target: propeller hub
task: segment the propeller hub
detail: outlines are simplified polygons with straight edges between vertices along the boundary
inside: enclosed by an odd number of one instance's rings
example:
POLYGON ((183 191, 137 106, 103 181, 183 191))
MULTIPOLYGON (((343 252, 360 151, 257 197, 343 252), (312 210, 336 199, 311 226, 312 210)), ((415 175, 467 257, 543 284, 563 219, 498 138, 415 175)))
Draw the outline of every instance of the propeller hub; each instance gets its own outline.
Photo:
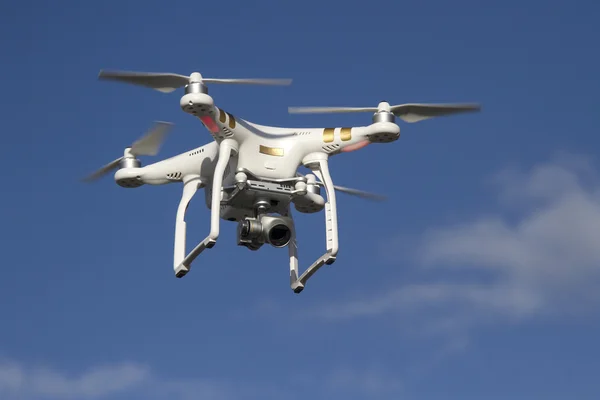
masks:
POLYGON ((390 104, 388 102, 384 101, 383 101, 379 103, 377 109, 378 107, 378 112, 391 112, 390 104))
POLYGON ((195 72, 190 75, 189 83, 202 83, 202 76, 199 72, 195 72))

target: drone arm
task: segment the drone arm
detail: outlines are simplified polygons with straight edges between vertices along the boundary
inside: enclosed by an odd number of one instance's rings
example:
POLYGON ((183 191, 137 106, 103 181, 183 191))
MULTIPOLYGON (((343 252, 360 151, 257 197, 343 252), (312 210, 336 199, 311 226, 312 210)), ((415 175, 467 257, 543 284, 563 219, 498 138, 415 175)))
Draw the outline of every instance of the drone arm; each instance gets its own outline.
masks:
POLYGON ((236 142, 230 139, 226 139, 220 143, 218 159, 213 176, 212 186, 210 234, 193 249, 183 260, 179 265, 175 267, 176 277, 183 277, 189 270, 191 263, 207 248, 212 248, 218 239, 220 227, 220 208, 222 185, 227 164, 228 164, 233 152, 237 151, 237 147, 236 142))
POLYGON ((326 253, 314 262, 296 281, 292 283, 292 288, 297 294, 302 291, 307 280, 325 264, 330 265, 334 263, 339 249, 338 240, 337 208, 336 203, 335 191, 328 166, 328 161, 326 157, 320 157, 317 161, 309 166, 313 171, 321 180, 324 184, 327 195, 327 201, 325 205, 326 223, 326 253))

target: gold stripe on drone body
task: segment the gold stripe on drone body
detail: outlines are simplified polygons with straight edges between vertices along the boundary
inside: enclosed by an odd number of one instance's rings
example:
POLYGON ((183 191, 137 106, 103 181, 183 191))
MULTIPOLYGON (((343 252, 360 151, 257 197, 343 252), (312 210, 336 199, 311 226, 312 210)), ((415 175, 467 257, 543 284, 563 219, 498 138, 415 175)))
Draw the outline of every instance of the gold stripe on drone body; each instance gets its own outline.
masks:
MULTIPOLYGON (((328 143, 332 143, 335 139, 335 132, 337 128, 324 128, 323 133, 323 142, 328 143)), ((352 139, 351 130, 353 129, 350 127, 343 127, 339 129, 339 134, 341 141, 348 141, 352 139)))
POLYGON ((325 143, 329 143, 334 141, 334 136, 335 128, 324 128, 323 135, 323 140, 325 143))
POLYGON ((225 123, 227 117, 225 111, 219 108, 219 120, 221 123, 225 123))
POLYGON ((351 132, 352 128, 350 127, 342 127, 340 130, 340 137, 342 141, 348 141, 352 139, 351 132))
POLYGON ((282 148, 277 148, 260 145, 259 147, 259 151, 260 153, 272 156, 276 156, 280 157, 284 156, 284 149, 282 148))
POLYGON ((232 129, 234 129, 236 125, 236 122, 234 116, 228 112, 225 113, 229 116, 229 127, 232 129))

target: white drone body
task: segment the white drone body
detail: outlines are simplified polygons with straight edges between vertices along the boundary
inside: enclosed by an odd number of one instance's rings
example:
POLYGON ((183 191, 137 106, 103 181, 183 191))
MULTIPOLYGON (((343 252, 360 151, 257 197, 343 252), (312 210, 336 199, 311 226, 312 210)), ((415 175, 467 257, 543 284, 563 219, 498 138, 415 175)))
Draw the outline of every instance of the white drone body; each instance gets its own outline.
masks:
POLYGON ((101 71, 100 78, 142 85, 167 93, 185 85, 185 93, 180 100, 180 107, 186 112, 199 118, 215 140, 208 144, 147 166, 142 166, 136 156, 156 154, 171 124, 160 122, 145 136, 126 149, 123 155, 87 178, 94 179, 117 167, 114 179, 122 187, 133 188, 145 185, 183 184, 183 192, 176 216, 174 252, 174 276, 181 278, 189 272, 191 264, 205 249, 212 248, 218 240, 221 220, 238 222, 237 243, 255 251, 266 243, 276 247, 289 247, 290 285, 294 292, 300 293, 308 280, 320 267, 335 262, 339 247, 336 199, 336 190, 373 199, 379 198, 369 193, 334 185, 329 170, 329 157, 342 153, 358 150, 372 143, 386 143, 396 141, 400 135, 400 128, 395 122, 395 117, 411 122, 448 114, 480 110, 479 106, 472 104, 408 104, 393 106, 383 101, 377 107, 357 108, 308 107, 290 108, 290 112, 316 113, 323 112, 373 112, 372 123, 366 127, 288 128, 259 125, 239 118, 216 106, 206 87, 206 83, 289 84, 292 80, 254 79, 204 79, 198 72, 188 76, 164 73, 110 72, 101 71), (315 213, 325 209, 326 241, 326 252, 299 275, 296 235, 291 207, 302 213, 315 213), (201 187, 205 189, 206 204, 211 213, 210 230, 206 238, 190 251, 186 252, 186 227, 185 214, 192 198, 201 187), (313 172, 304 176, 297 172, 301 165, 313 172), (326 199, 321 194, 321 187, 325 188, 326 199))

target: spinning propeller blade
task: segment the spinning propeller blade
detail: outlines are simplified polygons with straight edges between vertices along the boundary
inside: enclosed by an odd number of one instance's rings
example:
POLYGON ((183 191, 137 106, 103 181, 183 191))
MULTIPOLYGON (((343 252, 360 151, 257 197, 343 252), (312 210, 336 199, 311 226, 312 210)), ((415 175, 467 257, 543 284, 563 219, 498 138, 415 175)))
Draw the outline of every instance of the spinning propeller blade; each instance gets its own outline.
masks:
POLYGON ((292 83, 292 79, 260 78, 202 78, 203 82, 209 83, 226 84, 252 84, 259 85, 282 86, 287 86, 292 83))
MULTIPOLYGON (((387 197, 382 195, 377 194, 356 189, 344 187, 342 186, 334 185, 334 189, 337 191, 363 198, 364 199, 378 201, 383 201, 387 200, 387 197)), ((324 186, 323 182, 318 182, 319 186, 324 186)))
MULTIPOLYGON (((171 123, 161 121, 157 121, 153 127, 143 136, 133 143, 129 149, 129 154, 135 157, 144 155, 153 156, 157 154, 173 124, 171 123)), ((125 157, 123 156, 116 159, 95 171, 83 179, 84 182, 91 182, 100 178, 118 167, 120 163, 125 157)))
POLYGON ((96 180, 105 175, 111 171, 117 168, 123 157, 119 157, 90 174, 82 180, 85 182, 89 182, 88 183, 96 180))
POLYGON ((366 112, 376 112, 378 111, 377 107, 318 107, 288 107, 288 112, 292 114, 316 114, 339 113, 343 113, 366 112))
POLYGON ((101 70, 98 77, 101 80, 110 80, 148 87, 160 91, 164 93, 168 93, 173 91, 180 87, 182 87, 189 83, 189 77, 177 74, 169 73, 152 73, 123 71, 109 71, 101 70))
POLYGON ((174 124, 162 121, 157 121, 152 129, 151 129, 142 137, 133 143, 131 147, 131 153, 135 155, 142 155, 153 156, 157 155, 167 135, 171 131, 172 125, 174 124))
POLYGON ((386 102, 381 102, 378 107, 289 107, 288 112, 294 114, 312 114, 366 112, 370 112, 387 111, 392 113, 397 117, 407 122, 411 123, 435 117, 468 112, 480 111, 481 108, 479 104, 471 103, 458 103, 428 104, 410 103, 391 106, 386 102))
POLYGON ((237 79, 235 78, 224 79, 218 78, 204 78, 198 73, 194 73, 189 76, 171 73, 156 73, 125 71, 113 71, 101 70, 98 77, 102 80, 110 80, 148 87, 164 93, 169 93, 192 82, 223 84, 244 84, 267 85, 290 85, 293 79, 284 79, 242 78, 237 79))
MULTIPOLYGON (((344 187, 342 186, 334 185, 334 189, 337 191, 356 196, 364 199, 378 201, 383 201, 387 200, 387 197, 382 195, 377 194, 356 189, 344 187)), ((319 180, 315 180, 316 184, 322 187, 326 187, 322 181, 321 173, 317 171, 313 171, 314 175, 319 178, 319 180)), ((297 176, 305 176, 302 174, 297 172, 297 176)))

